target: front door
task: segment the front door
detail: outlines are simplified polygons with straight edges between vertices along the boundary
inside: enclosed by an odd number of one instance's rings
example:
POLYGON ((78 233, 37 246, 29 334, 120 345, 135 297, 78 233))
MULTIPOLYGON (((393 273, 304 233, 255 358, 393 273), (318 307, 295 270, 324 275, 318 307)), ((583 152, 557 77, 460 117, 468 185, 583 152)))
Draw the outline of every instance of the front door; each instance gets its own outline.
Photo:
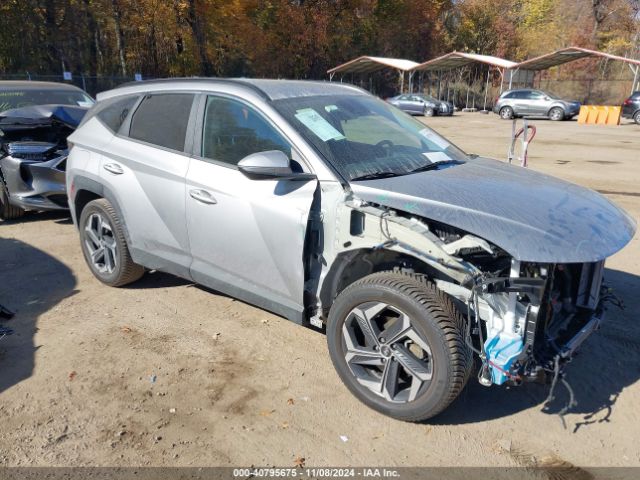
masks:
MULTIPOLYGON (((291 158, 297 156, 290 144, 274 125, 253 107, 240 100, 229 97, 209 95, 204 105, 202 135, 198 154, 191 161, 187 175, 186 199, 188 232, 193 260, 190 273, 195 281, 298 321, 302 320, 303 310, 304 272, 303 253, 308 216, 317 185, 317 181, 265 180, 250 180, 237 169, 237 163, 247 155, 261 151, 280 150, 291 158)), ((301 158, 295 164, 303 168, 301 158)))
POLYGON ((536 116, 546 116, 550 102, 549 101, 544 93, 537 91, 532 91, 528 93, 529 114, 536 116))

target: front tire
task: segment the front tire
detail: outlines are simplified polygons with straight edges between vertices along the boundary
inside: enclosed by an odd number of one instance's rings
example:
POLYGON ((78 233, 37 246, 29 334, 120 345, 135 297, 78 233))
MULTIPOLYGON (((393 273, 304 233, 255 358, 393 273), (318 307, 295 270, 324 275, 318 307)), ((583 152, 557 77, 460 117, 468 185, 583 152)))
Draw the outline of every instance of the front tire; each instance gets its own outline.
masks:
POLYGON ((634 113, 633 119, 636 124, 640 125, 640 110, 634 113))
POLYGON ((558 107, 555 107, 550 110, 548 115, 550 120, 555 121, 560 121, 564 120, 565 116, 565 113, 562 108, 558 107))
POLYGON ((332 362, 343 382, 358 399, 370 407, 388 416, 405 421, 422 421, 439 414, 457 397, 469 377, 472 364, 472 353, 464 340, 464 320, 451 301, 431 283, 418 276, 387 272, 382 272, 367 276, 347 287, 337 298, 331 308, 327 328, 327 341, 332 362))
POLYGON ((5 220, 11 220, 16 219, 24 215, 25 211, 19 207, 15 206, 10 203, 9 196, 4 180, 0 176, 0 219, 5 220))
POLYGON ((131 283, 141 278, 144 273, 144 268, 134 263, 129 252, 121 220, 112 205, 105 199, 98 199, 88 203, 82 211, 79 222, 81 246, 85 259, 94 276, 107 285, 118 287, 131 283))
POLYGON ((435 112, 433 108, 431 107, 425 107, 424 110, 423 115, 426 117, 433 117, 435 114, 435 112))

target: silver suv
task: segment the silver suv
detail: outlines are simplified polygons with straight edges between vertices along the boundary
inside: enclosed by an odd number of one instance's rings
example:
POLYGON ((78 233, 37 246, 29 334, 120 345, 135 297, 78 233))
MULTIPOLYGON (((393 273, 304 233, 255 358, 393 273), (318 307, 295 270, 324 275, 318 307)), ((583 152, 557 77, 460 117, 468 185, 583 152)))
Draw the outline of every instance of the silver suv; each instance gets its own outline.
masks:
POLYGON ((545 116, 554 121, 567 120, 579 114, 581 102, 564 100, 552 94, 538 90, 530 89, 515 89, 503 92, 496 100, 493 109, 494 113, 499 114, 502 119, 510 119, 514 117, 529 116, 545 116))
POLYGON ((418 121, 356 87, 332 83, 264 80, 185 79, 139 83, 103 93, 70 140, 74 144, 68 161, 67 182, 71 210, 87 264, 95 276, 107 285, 121 286, 139 279, 147 268, 170 272, 271 311, 299 324, 325 330, 331 360, 344 383, 365 404, 395 418, 416 422, 436 415, 455 399, 472 373, 474 351, 480 360, 479 379, 484 386, 557 376, 580 343, 598 326, 609 294, 602 286, 604 260, 627 244, 635 232, 635 223, 625 212, 595 192, 529 170, 467 154, 418 121))

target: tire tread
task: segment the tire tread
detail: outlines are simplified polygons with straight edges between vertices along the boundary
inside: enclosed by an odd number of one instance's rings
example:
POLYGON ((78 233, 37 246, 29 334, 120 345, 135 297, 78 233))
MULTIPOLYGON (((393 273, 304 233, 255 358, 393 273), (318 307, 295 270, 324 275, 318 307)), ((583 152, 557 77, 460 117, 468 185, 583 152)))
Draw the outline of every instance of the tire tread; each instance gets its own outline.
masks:
POLYGON ((464 337, 466 322, 448 295, 441 291, 424 275, 411 272, 391 271, 384 271, 369 275, 355 282, 347 287, 344 292, 363 286, 383 286, 397 291, 409 297, 420 304, 430 314, 437 324, 448 348, 450 353, 450 366, 451 374, 449 380, 448 390, 436 407, 432 409, 427 416, 420 414, 413 416, 403 415, 402 420, 413 422, 421 421, 439 414, 451 404, 463 389, 470 376, 473 364, 472 350, 466 345, 464 337))

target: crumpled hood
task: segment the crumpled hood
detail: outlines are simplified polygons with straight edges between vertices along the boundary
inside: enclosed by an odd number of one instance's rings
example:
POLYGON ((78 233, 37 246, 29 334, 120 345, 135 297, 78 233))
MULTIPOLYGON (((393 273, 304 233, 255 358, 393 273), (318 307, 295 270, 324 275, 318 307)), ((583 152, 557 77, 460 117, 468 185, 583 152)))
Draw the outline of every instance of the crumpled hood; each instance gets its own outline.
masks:
POLYGON ((35 125, 45 125, 55 123, 60 123, 71 128, 76 129, 89 108, 69 105, 35 105, 7 110, 0 113, 0 129, 3 125, 10 126, 22 125, 26 126, 35 125))
POLYGON ((546 263, 596 262, 607 258, 625 246, 632 238, 636 229, 635 221, 625 212, 603 196, 591 190, 524 168, 485 158, 476 158, 462 164, 444 165, 439 169, 410 175, 374 180, 350 182, 356 196, 368 202, 387 206, 456 227, 483 238, 497 245, 519 260, 546 263))

